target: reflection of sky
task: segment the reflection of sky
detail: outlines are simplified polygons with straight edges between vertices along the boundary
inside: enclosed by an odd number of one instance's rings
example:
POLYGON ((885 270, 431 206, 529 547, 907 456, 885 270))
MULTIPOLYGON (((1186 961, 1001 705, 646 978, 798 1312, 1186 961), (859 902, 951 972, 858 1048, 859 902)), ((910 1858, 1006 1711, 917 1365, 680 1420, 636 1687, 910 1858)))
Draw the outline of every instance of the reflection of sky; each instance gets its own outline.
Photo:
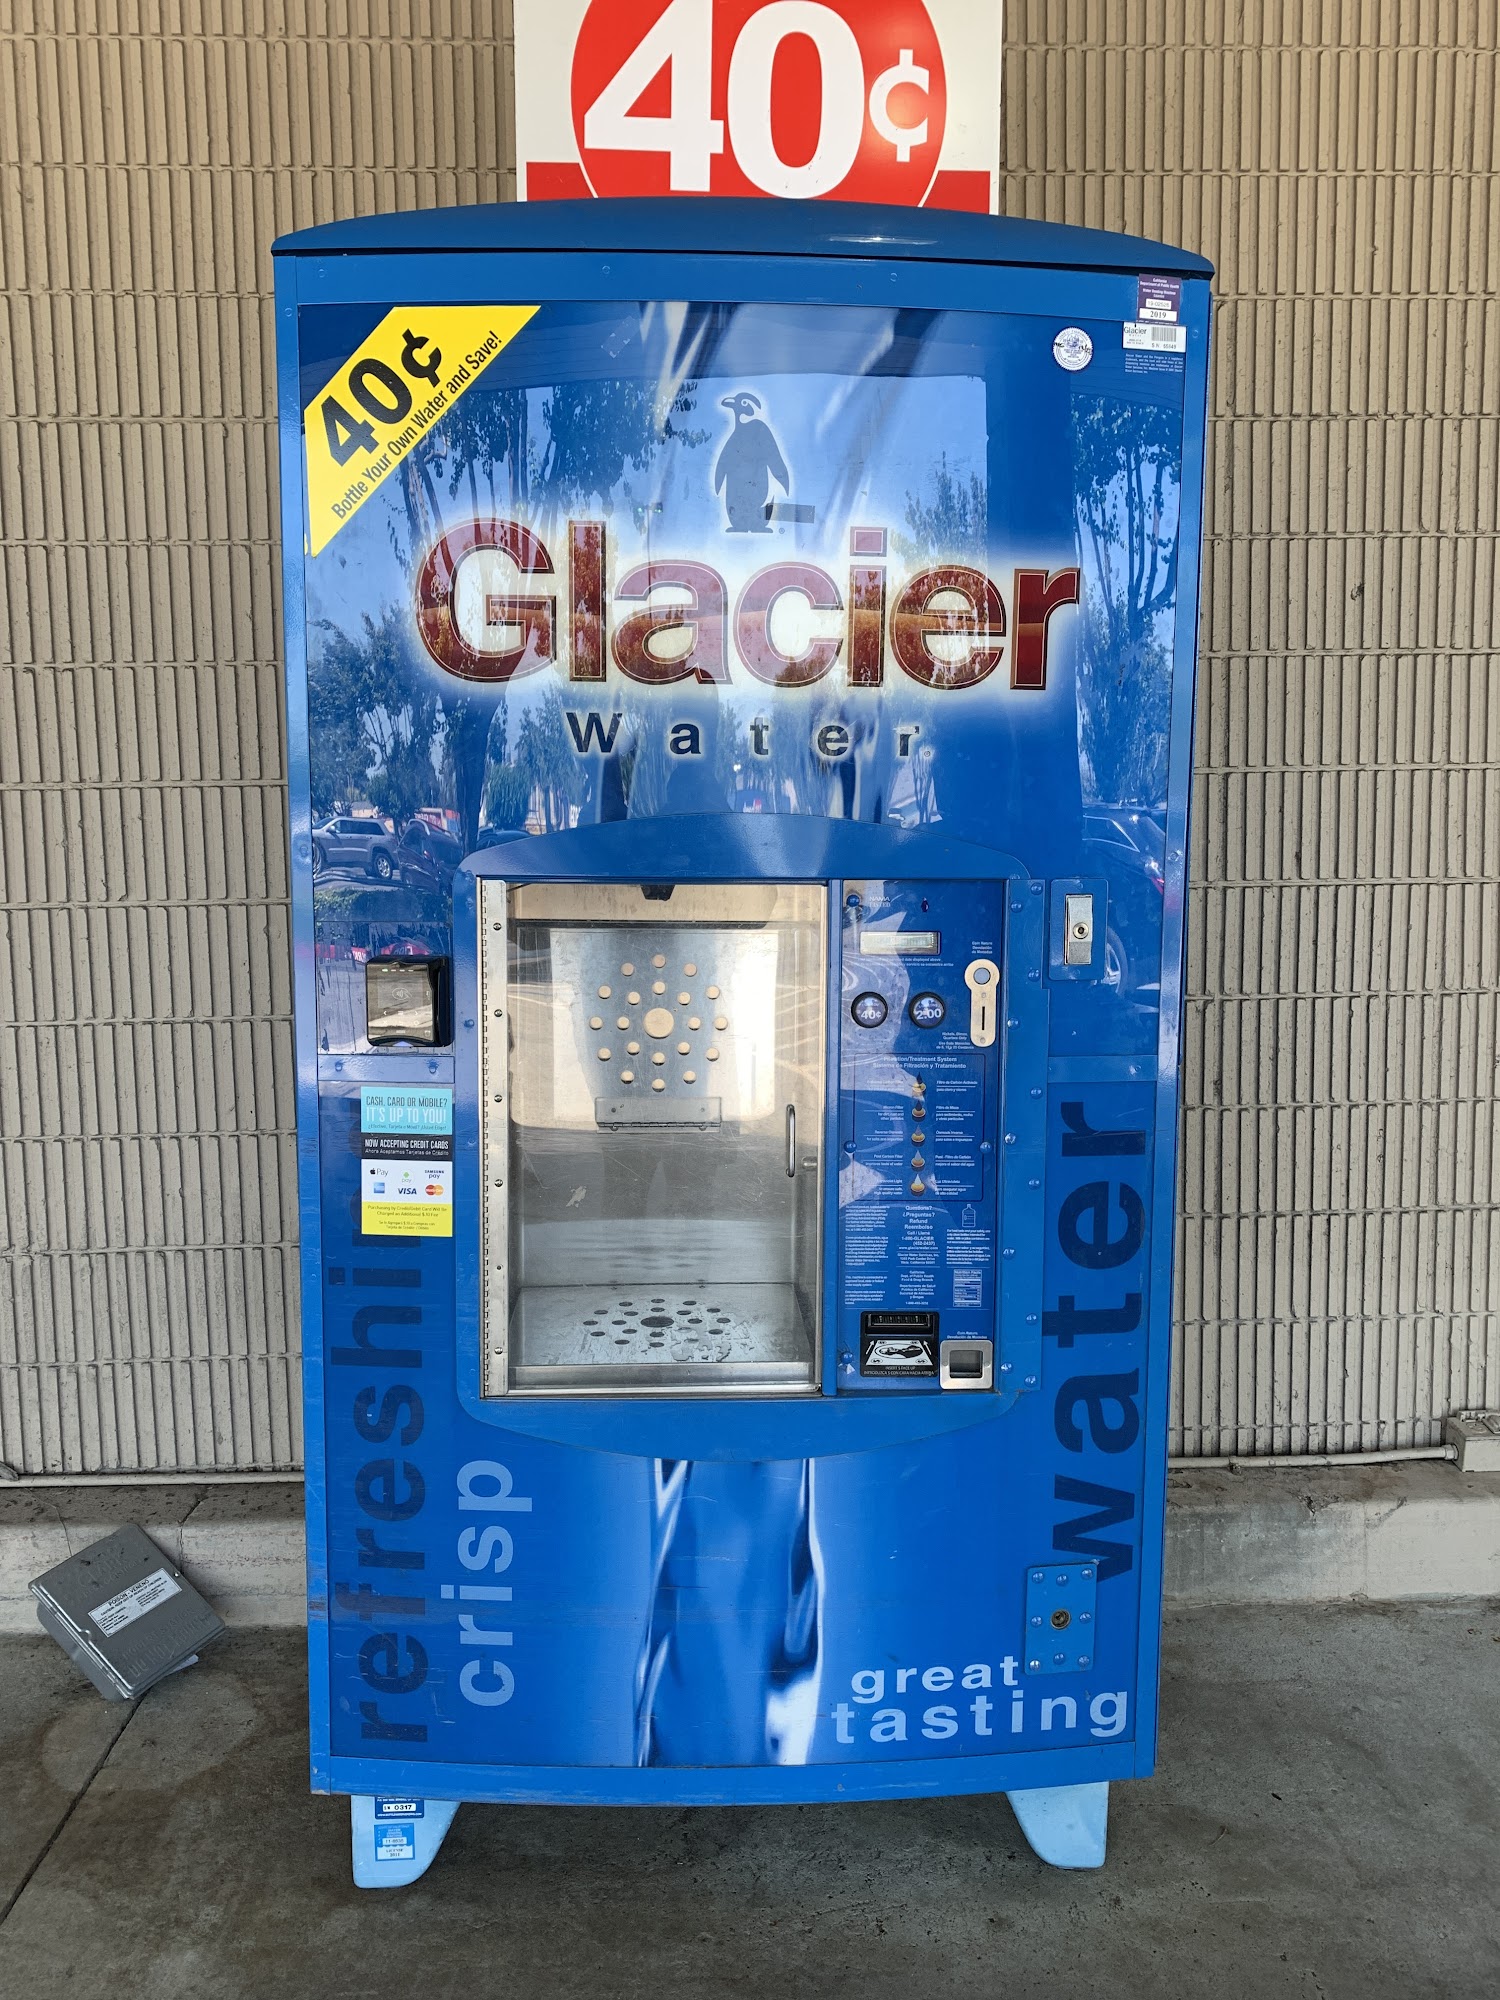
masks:
MULTIPOLYGON (((902 534, 909 498, 929 496, 942 458, 957 481, 986 480, 988 439, 985 383, 976 375, 859 375, 889 342, 889 313, 827 314, 816 339, 817 369, 793 373, 767 370, 762 315, 741 311, 714 357, 715 372, 689 388, 691 410, 672 410, 672 398, 683 385, 665 364, 657 377, 657 431, 629 441, 649 449, 646 465, 627 468, 604 492, 558 504, 543 480, 534 481, 529 503, 518 494, 514 467, 483 452, 473 467, 447 462, 430 487, 442 510, 424 540, 475 516, 496 513, 535 525, 561 571, 566 520, 592 518, 608 522, 612 573, 654 555, 709 560, 725 574, 732 590, 768 562, 797 558, 820 563, 844 586, 850 525, 882 526, 902 534), (715 465, 734 424, 720 398, 743 390, 757 396, 791 474, 791 492, 768 480, 771 500, 813 510, 813 521, 777 521, 769 534, 729 534, 713 483, 715 465), (659 426, 668 417, 674 434, 662 437, 659 426)), ((361 618, 407 602, 418 552, 409 549, 408 467, 379 488, 308 568, 309 616, 357 632, 361 618)), ((532 464, 544 461, 550 445, 550 385, 526 390, 532 464)), ((475 405, 506 389, 492 365, 459 405, 472 421, 475 405)), ((440 424, 431 436, 439 443, 450 426, 440 424)))
MULTIPOLYGON (((1180 451, 1182 376, 1127 374, 1117 323, 1091 323, 1095 360, 1071 376, 1052 360, 1053 321, 1033 316, 810 305, 547 304, 401 468, 346 524, 306 572, 314 674, 321 619, 357 638, 363 617, 392 619, 403 658, 392 663, 392 707, 410 686, 468 713, 463 755, 483 767, 517 759, 526 722, 545 706, 556 742, 563 707, 624 712, 612 795, 606 803, 599 759, 560 758, 585 817, 623 811, 800 810, 894 819, 1021 845, 1041 819, 1067 828, 1078 799, 1150 801, 1161 789, 1172 605, 1138 613, 1123 651, 1089 611, 1130 601, 1120 452, 1180 451), (725 579, 730 608, 747 577, 779 560, 802 559, 826 569, 847 601, 851 525, 885 528, 891 596, 914 566, 946 557, 986 566, 1010 603, 1013 567, 1084 565, 1084 609, 1053 624, 1046 696, 1011 699, 1005 665, 974 696, 932 693, 890 666, 883 691, 847 689, 846 659, 810 688, 772 690, 753 678, 730 645, 725 685, 640 687, 611 670, 606 685, 569 684, 563 668, 523 675, 503 687, 457 680, 430 662, 416 633, 411 594, 417 563, 442 532, 477 516, 521 519, 544 537, 555 569, 530 592, 504 557, 479 552, 464 566, 470 637, 494 645, 502 635, 482 624, 485 589, 555 596, 565 643, 568 519, 607 522, 606 592, 636 562, 675 557, 710 562, 725 579), (775 520, 769 533, 729 533, 713 472, 734 424, 723 397, 753 393, 790 471, 790 488, 766 481, 772 507, 812 514, 775 520), (933 509, 942 472, 962 499, 978 483, 977 547, 953 521, 931 545, 915 546, 907 506, 933 509), (672 759, 665 748, 664 719, 687 715, 703 726, 702 758, 672 759), (813 756, 812 730, 835 719, 850 729, 852 755, 833 766, 813 756), (748 755, 749 720, 774 716, 770 758, 748 755), (1092 548, 1084 508, 1116 514, 1101 556, 1092 548), (915 751, 898 759, 894 731, 913 723, 915 751), (503 721, 486 744, 473 712, 503 721)), ((771 635, 783 652, 798 653, 813 633, 844 634, 842 613, 814 613, 795 592, 778 602, 771 635)), ((312 308, 320 355, 347 353, 361 333, 354 312, 312 308)), ((1163 490, 1160 533, 1176 536, 1181 496, 1175 467, 1163 490)), ((440 729, 432 750, 452 804, 453 773, 440 729)))
MULTIPOLYGON (((476 516, 519 519, 546 541, 556 571, 537 590, 559 596, 559 650, 565 649, 566 521, 588 518, 607 522, 606 590, 636 562, 673 557, 707 561, 724 576, 730 609, 748 577, 774 562, 801 559, 825 568, 847 600, 851 525, 886 528, 892 588, 912 565, 899 554, 910 503, 930 504, 940 467, 961 487, 988 488, 990 398, 976 322, 964 315, 919 315, 916 327, 889 310, 758 306, 728 311, 661 305, 548 308, 481 377, 422 449, 426 482, 409 461, 350 520, 306 573, 314 660, 319 620, 357 635, 363 618, 407 617, 416 563, 442 532, 476 516), (756 397, 790 474, 790 490, 768 478, 767 497, 810 518, 775 519, 769 533, 729 533, 714 471, 735 419, 721 399, 744 391, 756 397), (525 402, 526 467, 507 456, 519 398, 525 402), (606 414, 581 413, 554 383, 597 392, 606 414), (585 478, 603 465, 611 476, 589 489, 585 478)), ((483 624, 485 593, 527 588, 505 557, 481 550, 465 562, 454 605, 472 642, 497 644, 504 634, 483 624)), ((677 682, 664 691, 674 703, 715 708, 741 731, 772 695, 736 658, 731 639, 727 683, 714 690, 677 682)), ((605 692, 569 686, 563 669, 520 676, 504 690, 511 755, 526 715, 560 694, 598 700, 605 692)), ((814 613, 801 595, 781 597, 772 615, 772 640, 794 656, 817 634, 843 635, 843 613, 814 613)), ((497 702, 501 689, 456 683, 412 644, 412 667, 449 701, 462 693, 497 702)), ((779 692, 777 703, 829 705, 843 689, 842 663, 816 688, 779 692)), ((916 771, 899 770, 891 810, 918 812, 916 771)), ((654 706, 654 691, 622 683, 611 669, 609 699, 654 706)), ((981 549, 944 545, 918 554, 984 560, 981 549)), ((777 800, 789 774, 764 773, 777 800)), ((908 708, 920 698, 913 685, 902 690, 908 708)), ((675 649, 669 636, 656 646, 664 657, 675 649)), ((658 604, 684 595, 663 589, 658 604)))

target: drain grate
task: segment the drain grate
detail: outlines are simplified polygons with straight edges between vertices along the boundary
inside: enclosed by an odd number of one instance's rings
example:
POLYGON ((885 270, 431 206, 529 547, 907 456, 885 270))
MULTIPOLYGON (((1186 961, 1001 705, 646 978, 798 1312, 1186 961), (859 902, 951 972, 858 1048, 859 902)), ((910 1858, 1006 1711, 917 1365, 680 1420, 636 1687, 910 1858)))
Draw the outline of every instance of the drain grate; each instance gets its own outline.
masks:
POLYGON ((647 1351, 670 1355, 679 1362, 713 1362, 727 1359, 731 1350, 735 1316, 724 1305, 696 1294, 691 1296, 662 1294, 619 1299, 596 1307, 585 1316, 583 1324, 589 1337, 624 1348, 640 1346, 643 1334, 647 1351))

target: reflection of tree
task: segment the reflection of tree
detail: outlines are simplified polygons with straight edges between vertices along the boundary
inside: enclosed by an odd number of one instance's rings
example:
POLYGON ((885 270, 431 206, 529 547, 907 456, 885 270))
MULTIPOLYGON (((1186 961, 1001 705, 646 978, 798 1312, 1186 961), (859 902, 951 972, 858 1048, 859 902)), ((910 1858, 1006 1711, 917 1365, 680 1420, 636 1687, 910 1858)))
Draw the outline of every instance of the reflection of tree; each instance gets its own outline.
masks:
POLYGON ((316 748, 312 771, 312 803, 315 814, 326 814, 355 799, 367 799, 400 824, 419 807, 431 802, 437 775, 432 749, 442 730, 442 704, 418 670, 410 618, 392 607, 377 622, 365 613, 357 637, 322 620, 322 644, 309 688, 309 733, 316 748))
MULTIPOLYGON (((636 735, 628 723, 600 764, 574 756, 557 693, 523 703, 503 688, 454 682, 434 668, 412 633, 409 598, 347 630, 323 621, 311 673, 314 809, 325 814, 351 799, 368 798, 401 821, 419 806, 442 805, 458 812, 464 848, 473 848, 481 824, 520 827, 536 809, 549 828, 567 825, 574 809, 594 799, 603 817, 623 812, 631 781, 636 735)), ((477 519, 518 514, 543 536, 561 565, 563 524, 591 506, 605 513, 634 505, 638 517, 649 513, 665 469, 667 445, 701 446, 710 433, 690 427, 697 387, 679 372, 665 388, 654 380, 607 376, 542 388, 477 386, 410 450, 387 492, 399 502, 386 513, 386 530, 397 574, 411 575, 460 500, 477 519), (643 474, 643 493, 632 496, 631 477, 643 474)))
POLYGON ((507 706, 502 702, 495 712, 488 736, 487 758, 483 786, 482 818, 488 827, 516 831, 524 830, 531 812, 532 781, 509 756, 507 706))
POLYGON ((476 515, 518 507, 545 538, 548 526, 588 503, 605 508, 628 475, 648 467, 665 441, 701 444, 709 433, 684 427, 682 421, 696 406, 696 386, 688 382, 664 405, 654 385, 619 377, 563 383, 543 392, 513 389, 464 397, 444 420, 439 439, 451 497, 465 487, 476 515), (533 399, 539 395, 539 421, 533 426, 533 399), (487 500, 481 505, 479 478, 487 488, 487 500))
POLYGON ((965 559, 982 564, 988 544, 988 504, 985 482, 979 474, 959 475, 950 467, 946 453, 941 454, 928 498, 908 493, 904 516, 909 534, 895 537, 900 553, 913 565, 965 559))
POLYGON ((1080 745, 1088 795, 1104 803, 1154 801, 1162 789, 1170 696, 1170 668, 1177 586, 1181 413, 1163 405, 1079 396, 1072 417, 1077 516, 1084 557, 1079 717, 1080 745))
POLYGON ((525 827, 534 809, 539 809, 544 831, 564 830, 573 823, 573 809, 588 797, 593 783, 586 763, 574 754, 565 726, 562 699, 550 689, 541 700, 527 707, 522 715, 515 754, 510 756, 508 742, 511 718, 502 707, 490 734, 488 770, 484 782, 484 818, 488 826, 517 830, 525 827))

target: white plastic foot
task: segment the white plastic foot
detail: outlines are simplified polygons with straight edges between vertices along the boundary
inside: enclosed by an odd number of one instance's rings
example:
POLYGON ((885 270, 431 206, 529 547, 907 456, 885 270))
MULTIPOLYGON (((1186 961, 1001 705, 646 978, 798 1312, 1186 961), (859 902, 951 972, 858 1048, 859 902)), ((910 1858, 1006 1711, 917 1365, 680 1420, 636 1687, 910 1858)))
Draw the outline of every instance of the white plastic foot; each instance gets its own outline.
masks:
POLYGON ((1011 1791, 1007 1795, 1030 1846, 1040 1859, 1056 1867, 1077 1869, 1101 1867, 1105 1862, 1109 1783, 1100 1782, 1068 1786, 1011 1791))
POLYGON ((353 1877, 357 1888, 394 1888, 408 1885, 424 1875, 438 1851, 459 1807, 456 1801, 363 1795, 351 1796, 353 1877))

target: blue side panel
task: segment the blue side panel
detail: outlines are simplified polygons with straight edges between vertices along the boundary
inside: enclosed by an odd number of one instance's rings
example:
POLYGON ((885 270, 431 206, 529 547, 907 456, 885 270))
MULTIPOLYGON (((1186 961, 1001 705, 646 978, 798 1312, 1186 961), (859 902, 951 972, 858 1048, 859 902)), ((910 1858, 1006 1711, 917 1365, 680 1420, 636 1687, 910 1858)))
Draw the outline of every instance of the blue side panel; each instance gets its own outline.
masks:
MULTIPOLYGON (((377 1883, 419 1868, 453 1799, 709 1803, 1011 1791, 1077 1855, 1102 1853, 1103 1787, 1155 1763, 1185 880, 1209 322, 1206 271, 1167 247, 1029 225, 719 206, 589 208, 570 239, 561 210, 375 219, 287 240, 277 270, 305 1374, 313 1784, 356 1795, 358 1865, 377 1883), (746 1183, 743 1217, 817 1170, 807 1377, 773 1394, 543 1392, 487 1373, 496 1271, 563 1287, 582 1236, 492 1237, 511 1158, 489 1136, 512 1078, 484 1069, 508 988, 480 958, 480 907, 510 883, 581 926, 596 886, 709 912, 720 886, 813 884, 826 893, 820 1160, 772 1151, 773 1189, 746 1183), (402 347, 434 376, 430 408, 383 457, 378 412, 417 405, 400 373, 402 347), (331 523, 307 468, 331 451, 350 479, 331 523), (481 321, 491 306, 523 308, 492 343, 481 321)), ((701 1097, 695 1130, 711 1131, 730 1090, 682 1066, 734 1054, 735 1009, 664 964, 571 992, 553 1052, 588 1071, 561 1113, 567 1161, 650 1130, 651 1081, 701 1097), (653 1000, 701 1040, 640 1026, 653 1000)), ((507 1202, 529 1199, 521 1153, 507 1202)))
POLYGON ((324 1392, 321 1298, 322 1285, 321 1176, 318 1120, 315 934, 311 868, 308 691, 304 573, 299 554, 304 542, 302 447, 298 385, 298 275, 296 266, 282 261, 276 267, 276 314, 290 857, 297 1075, 297 1137, 308 1593, 311 1764, 314 1787, 326 1789, 329 1746, 327 1596, 328 1499, 324 1455, 324 1392))

